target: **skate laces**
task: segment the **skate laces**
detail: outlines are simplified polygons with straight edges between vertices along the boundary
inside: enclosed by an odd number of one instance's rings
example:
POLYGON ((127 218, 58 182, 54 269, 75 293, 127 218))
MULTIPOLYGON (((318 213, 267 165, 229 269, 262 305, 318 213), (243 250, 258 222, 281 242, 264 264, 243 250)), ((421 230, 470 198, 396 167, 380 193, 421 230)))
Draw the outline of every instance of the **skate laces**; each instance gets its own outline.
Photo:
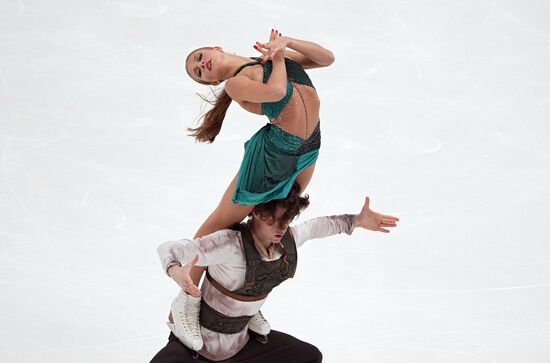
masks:
POLYGON ((180 321, 181 321, 188 332, 194 338, 200 338, 200 326, 199 322, 197 318, 198 318, 200 311, 200 303, 196 304, 189 301, 188 300, 184 307, 183 311, 181 310, 178 311, 180 321))
POLYGON ((262 311, 259 311, 252 317, 256 318, 254 319, 260 322, 260 323, 264 323, 268 321, 266 320, 261 312, 262 311))

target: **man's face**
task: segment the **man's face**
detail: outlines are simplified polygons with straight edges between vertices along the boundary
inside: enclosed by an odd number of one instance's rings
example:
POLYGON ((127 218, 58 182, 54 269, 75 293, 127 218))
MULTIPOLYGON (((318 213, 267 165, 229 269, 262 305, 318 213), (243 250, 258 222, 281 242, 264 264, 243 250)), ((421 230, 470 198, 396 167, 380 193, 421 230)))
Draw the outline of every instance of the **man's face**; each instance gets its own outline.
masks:
POLYGON ((254 232, 261 240, 263 242, 279 243, 282 237, 286 232, 291 221, 292 220, 284 221, 283 222, 282 218, 287 210, 286 209, 277 205, 275 215, 273 218, 271 215, 262 217, 262 216, 255 212, 253 212, 254 220, 254 232))

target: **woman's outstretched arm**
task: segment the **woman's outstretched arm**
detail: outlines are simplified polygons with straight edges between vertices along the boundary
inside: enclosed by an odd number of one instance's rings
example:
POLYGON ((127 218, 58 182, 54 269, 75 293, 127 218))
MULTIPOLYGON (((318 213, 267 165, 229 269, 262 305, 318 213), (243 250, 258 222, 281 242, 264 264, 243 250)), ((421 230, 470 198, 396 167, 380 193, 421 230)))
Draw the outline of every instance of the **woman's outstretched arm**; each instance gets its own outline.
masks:
POLYGON ((264 61, 269 59, 273 54, 274 50, 276 52, 280 49, 284 49, 284 56, 289 58, 300 64, 306 69, 313 68, 325 67, 330 65, 334 62, 335 58, 331 51, 313 42, 298 39, 284 36, 277 31, 272 29, 270 37, 270 41, 266 43, 256 42, 255 49, 262 53, 264 61), (287 48, 293 49, 291 50, 285 48, 287 48))
POLYGON ((331 65, 335 59, 334 54, 329 50, 313 42, 287 37, 288 41, 286 46, 291 49, 285 51, 285 56, 302 65, 306 69, 325 67, 331 65))

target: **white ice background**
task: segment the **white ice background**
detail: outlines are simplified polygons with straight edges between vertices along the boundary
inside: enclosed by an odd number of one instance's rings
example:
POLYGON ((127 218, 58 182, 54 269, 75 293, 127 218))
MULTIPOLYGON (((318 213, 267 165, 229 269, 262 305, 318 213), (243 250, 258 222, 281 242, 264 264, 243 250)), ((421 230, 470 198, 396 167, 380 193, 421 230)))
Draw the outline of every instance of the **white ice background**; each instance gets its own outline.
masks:
POLYGON ((550 169, 550 2, 541 0, 307 1, 169 1, 1 0, 0 7, 0 362, 147 362, 167 342, 166 314, 178 287, 162 272, 155 249, 162 242, 191 236, 215 206, 240 164, 244 142, 267 121, 232 104, 218 140, 212 145, 195 144, 184 129, 195 124, 204 106, 195 92, 208 93, 208 88, 190 81, 184 71, 185 55, 198 46, 217 45, 242 55, 257 55, 252 46, 274 27, 289 36, 316 42, 332 50, 337 58, 331 67, 309 72, 321 98, 322 149, 315 174, 308 190, 312 204, 298 221, 321 215, 358 212, 367 194, 373 209, 401 217, 400 226, 387 235, 364 231, 310 242, 301 249, 297 275, 274 291, 262 311, 274 327, 319 346, 327 362, 405 362, 409 363, 550 362, 550 169))

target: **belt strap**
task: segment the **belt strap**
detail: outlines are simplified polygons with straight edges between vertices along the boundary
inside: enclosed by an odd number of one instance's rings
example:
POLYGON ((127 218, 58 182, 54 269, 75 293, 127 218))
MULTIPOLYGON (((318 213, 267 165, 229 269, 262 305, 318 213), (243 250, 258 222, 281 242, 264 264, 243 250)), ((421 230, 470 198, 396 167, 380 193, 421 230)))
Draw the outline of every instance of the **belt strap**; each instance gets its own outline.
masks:
POLYGON ((223 294, 229 297, 239 301, 249 302, 252 301, 257 301, 265 299, 269 294, 265 294, 256 296, 250 295, 244 295, 232 292, 224 287, 218 282, 209 274, 207 269, 206 276, 211 285, 213 286, 223 294))
POLYGON ((207 304, 204 299, 201 302, 200 321, 200 325, 208 329, 219 333, 228 334, 235 334, 244 330, 252 316, 247 316, 231 317, 219 312, 207 304))

